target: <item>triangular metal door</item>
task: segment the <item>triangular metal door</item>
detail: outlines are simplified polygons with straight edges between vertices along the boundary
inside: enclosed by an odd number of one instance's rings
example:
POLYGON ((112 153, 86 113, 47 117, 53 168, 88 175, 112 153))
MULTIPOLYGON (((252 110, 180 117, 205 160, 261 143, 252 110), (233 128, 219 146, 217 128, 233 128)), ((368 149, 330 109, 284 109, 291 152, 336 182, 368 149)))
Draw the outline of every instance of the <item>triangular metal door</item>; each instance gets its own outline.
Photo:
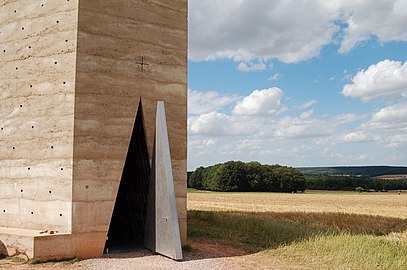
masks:
POLYGON ((176 203, 172 170, 169 144, 164 102, 160 101, 157 104, 156 125, 152 164, 149 191, 147 210, 147 215, 145 231, 145 247, 155 252, 176 260, 182 260, 182 251, 176 203))

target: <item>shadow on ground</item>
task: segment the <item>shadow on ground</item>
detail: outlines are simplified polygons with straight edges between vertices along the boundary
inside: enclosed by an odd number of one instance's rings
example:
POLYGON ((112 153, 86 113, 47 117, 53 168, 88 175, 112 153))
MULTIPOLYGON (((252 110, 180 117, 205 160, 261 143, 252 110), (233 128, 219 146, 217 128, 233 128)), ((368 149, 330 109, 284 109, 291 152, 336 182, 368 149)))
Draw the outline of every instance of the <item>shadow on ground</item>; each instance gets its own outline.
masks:
MULTIPOLYGON (((341 213, 319 213, 289 212, 285 213, 267 212, 261 213, 239 212, 235 211, 231 212, 203 211, 190 210, 188 214, 188 232, 189 246, 184 251, 184 261, 241 256, 255 253, 269 249, 273 249, 296 242, 303 241, 321 235, 332 235, 339 234, 385 236, 390 234, 407 232, 407 220, 401 218, 341 213)), ((117 258, 135 258, 153 255, 150 251, 140 248, 129 252, 114 252, 104 257, 117 258)))
POLYGON ((298 212, 280 213, 268 212, 264 213, 232 212, 197 211, 193 210, 188 212, 188 237, 191 242, 192 252, 197 248, 197 254, 196 259, 226 257, 240 255, 229 251, 222 252, 222 247, 232 247, 246 254, 254 253, 268 249, 274 249, 295 242, 303 241, 321 235, 343 234, 356 235, 366 235, 381 236, 393 233, 402 233, 407 231, 407 219, 378 216, 338 213, 304 213, 298 212), (213 245, 218 245, 219 249, 217 252, 202 252, 202 245, 205 243, 213 245))

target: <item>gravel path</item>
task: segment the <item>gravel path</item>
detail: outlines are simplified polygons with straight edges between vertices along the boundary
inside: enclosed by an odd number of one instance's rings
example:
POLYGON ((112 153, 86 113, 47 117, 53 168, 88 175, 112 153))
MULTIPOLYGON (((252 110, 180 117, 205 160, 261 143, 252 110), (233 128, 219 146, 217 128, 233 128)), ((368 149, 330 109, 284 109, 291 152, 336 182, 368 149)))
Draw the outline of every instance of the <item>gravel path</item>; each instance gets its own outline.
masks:
POLYGON ((264 255, 258 254, 248 254, 241 250, 223 245, 207 243, 192 243, 192 251, 184 254, 184 261, 178 262, 159 255, 152 255, 150 252, 143 250, 127 253, 109 255, 103 258, 84 260, 73 264, 63 263, 55 263, 37 264, 33 265, 4 259, 0 261, 0 269, 26 270, 30 269, 37 270, 107 270, 135 270, 139 269, 148 270, 212 270, 231 269, 235 270, 244 269, 299 269, 296 267, 291 267, 269 259, 268 257, 266 261, 264 255))

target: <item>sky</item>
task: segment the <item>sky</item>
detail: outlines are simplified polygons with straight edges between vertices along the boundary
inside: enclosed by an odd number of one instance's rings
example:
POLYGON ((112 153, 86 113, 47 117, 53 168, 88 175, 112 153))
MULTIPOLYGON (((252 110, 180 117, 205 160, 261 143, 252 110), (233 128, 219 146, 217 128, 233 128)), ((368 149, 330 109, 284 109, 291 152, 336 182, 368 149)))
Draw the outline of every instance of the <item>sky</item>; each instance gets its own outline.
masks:
POLYGON ((322 166, 392 165, 407 166, 407 29, 407 0, 360 0, 356 1, 324 0, 189 0, 188 107, 188 170, 231 160, 251 161, 299 167, 322 166))

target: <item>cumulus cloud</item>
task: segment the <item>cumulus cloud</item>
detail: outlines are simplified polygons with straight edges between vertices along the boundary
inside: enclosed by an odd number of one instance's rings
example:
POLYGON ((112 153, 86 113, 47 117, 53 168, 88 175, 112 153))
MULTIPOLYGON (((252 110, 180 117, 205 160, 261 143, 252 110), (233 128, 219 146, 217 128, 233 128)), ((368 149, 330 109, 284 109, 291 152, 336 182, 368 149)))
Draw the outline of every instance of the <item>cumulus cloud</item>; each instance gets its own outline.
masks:
POLYGON ((222 113, 214 112, 209 112, 211 113, 203 114, 197 117, 193 117, 189 119, 189 131, 190 135, 196 135, 196 134, 208 136, 208 135, 213 136, 221 136, 231 134, 233 127, 230 120, 230 116, 222 113))
POLYGON ((399 104, 383 108, 375 112, 372 117, 367 123, 363 125, 364 128, 371 129, 378 129, 382 130, 385 129, 393 131, 407 131, 407 101, 399 104))
POLYGON ((407 97, 407 61, 403 63, 398 61, 392 61, 387 59, 370 66, 365 70, 359 71, 352 79, 352 83, 344 86, 342 93, 343 95, 356 98, 360 98, 363 102, 367 102, 375 98, 382 97, 390 99, 404 98, 407 97))
POLYGON ((290 1, 280 0, 224 0, 220 1, 206 0, 190 0, 189 15, 190 32, 189 41, 189 56, 191 60, 199 61, 226 58, 240 62, 261 59, 265 60, 275 58, 286 63, 294 63, 318 56, 323 46, 340 41, 340 53, 346 53, 364 41, 376 38, 382 43, 392 41, 407 41, 407 30, 405 32, 407 3, 405 0, 370 0, 348 1, 334 0, 330 1, 322 0, 309 1, 305 0, 290 1))
POLYGON ((237 61, 249 61, 256 58, 263 59, 277 58, 286 63, 292 63, 308 59, 318 55, 321 47, 331 42, 333 34, 339 29, 333 21, 335 17, 316 1, 287 1, 279 0, 275 1, 263 0, 224 0, 220 1, 206 0, 191 0, 189 10, 190 36, 189 43, 191 60, 204 60, 224 58, 233 59, 237 61))
POLYGON ((348 52, 360 43, 370 39, 373 37, 377 37, 379 41, 383 42, 396 41, 407 41, 407 32, 405 28, 407 24, 407 16, 405 16, 405 10, 407 10, 407 2, 404 0, 395 0, 391 1, 387 0, 377 0, 373 1, 365 0, 360 1, 343 1, 341 9, 344 12, 343 21, 348 25, 344 31, 344 36, 339 51, 344 53, 348 52))
POLYGON ((281 100, 283 96, 283 91, 280 89, 275 87, 270 89, 257 90, 253 91, 250 95, 245 97, 237 103, 232 112, 236 115, 274 115, 285 110, 285 108, 282 103, 281 100))
POLYGON ((237 69, 240 71, 245 72, 260 72, 265 70, 266 68, 266 64, 262 63, 250 63, 242 62, 238 65, 237 69))
POLYGON ((326 136, 333 133, 332 124, 327 121, 311 117, 312 115, 312 111, 304 113, 298 117, 293 117, 289 116, 281 118, 276 124, 276 128, 274 132, 274 136, 278 138, 291 139, 312 138, 316 138, 326 136))
MULTIPOLYGON (((296 115, 288 115, 294 111, 288 111, 281 114, 276 113, 286 110, 282 104, 283 90, 276 88, 257 90, 244 97, 233 97, 212 107, 213 111, 201 109, 202 113, 190 115, 188 121, 189 143, 189 151, 193 153, 194 157, 191 164, 202 165, 210 165, 214 163, 234 159, 247 160, 265 160, 265 162, 275 162, 269 158, 290 164, 294 160, 299 160, 305 164, 314 165, 312 159, 337 162, 341 161, 345 164, 356 161, 356 157, 366 155, 373 160, 380 158, 371 156, 376 153, 370 150, 379 147, 403 149, 407 146, 407 103, 403 102, 380 109, 371 114, 356 115, 351 113, 334 116, 318 116, 311 108, 296 115), (298 144, 302 145, 307 144, 313 151, 301 148, 298 144), (344 148, 342 144, 351 144, 353 146, 344 148)), ((389 162, 402 159, 395 156, 389 156, 382 160, 389 162)), ((217 100, 223 96, 213 91, 211 95, 217 100)), ((204 96, 208 93, 202 93, 195 91, 197 97, 204 96)))
POLYGON ((215 111, 220 109, 232 103, 238 99, 238 97, 233 95, 222 95, 217 92, 213 91, 204 92, 189 90, 188 93, 188 102, 189 104, 188 109, 190 114, 203 114, 215 111))

